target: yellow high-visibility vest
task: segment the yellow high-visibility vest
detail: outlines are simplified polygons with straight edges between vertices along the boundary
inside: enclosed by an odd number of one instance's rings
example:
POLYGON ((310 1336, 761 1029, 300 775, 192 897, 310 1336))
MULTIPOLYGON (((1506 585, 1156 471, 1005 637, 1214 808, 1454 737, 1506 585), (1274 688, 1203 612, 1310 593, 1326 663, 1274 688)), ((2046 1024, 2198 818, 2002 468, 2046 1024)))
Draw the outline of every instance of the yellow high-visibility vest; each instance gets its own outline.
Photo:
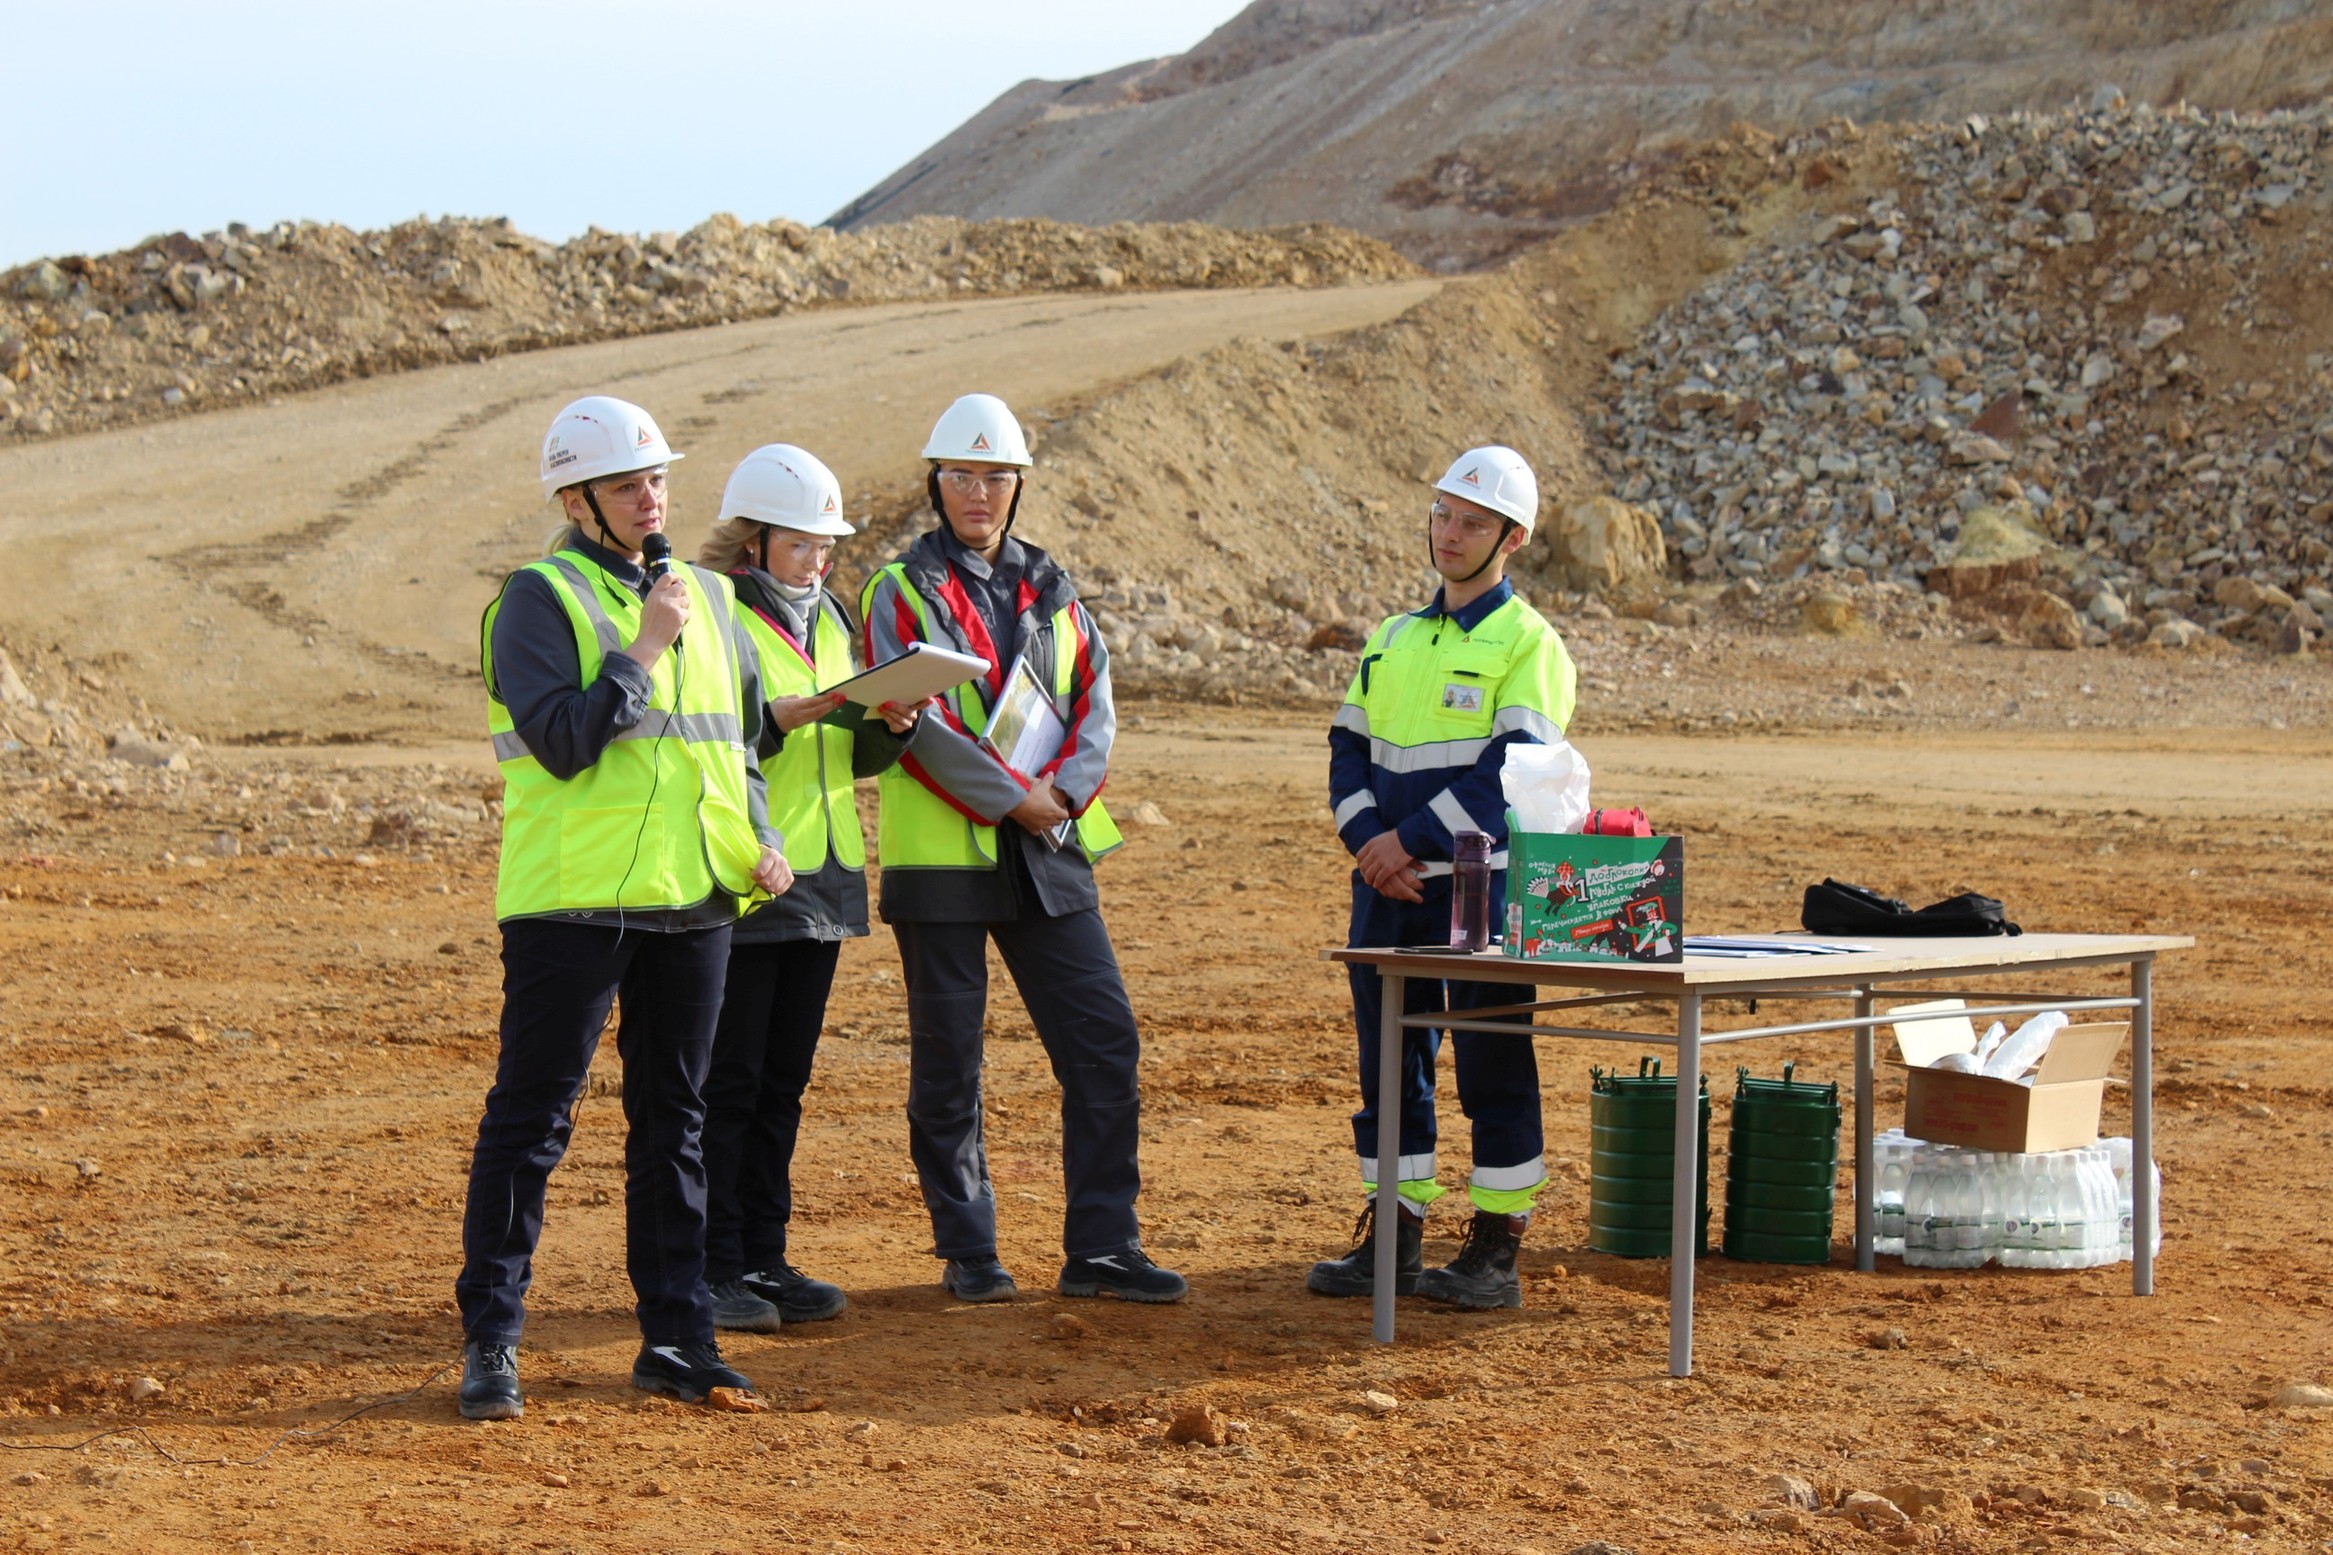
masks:
MULTIPOLYGON (((864 840, 853 796, 853 732, 821 721, 791 732, 775 755, 763 762, 770 822, 783 835, 786 860, 797 876, 817 873, 832 856, 852 871, 864 869, 864 840)), ((812 621, 814 664, 795 643, 754 609, 744 609, 740 617, 759 654, 763 690, 769 700, 813 694, 852 676, 850 641, 836 608, 821 594, 812 621)))
MULTIPOLYGON (((526 748, 496 687, 490 639, 502 596, 487 608, 482 624, 481 664, 489 696, 489 729, 505 781, 503 833, 495 902, 499 921, 577 911, 685 908, 705 902, 718 891, 739 899, 740 911, 760 894, 750 880, 762 850, 747 810, 740 671, 729 626, 735 601, 728 580, 692 565, 680 571, 691 597, 694 628, 654 666, 650 702, 638 726, 619 732, 590 767, 565 780, 554 778, 526 748)), ((573 625, 582 686, 593 684, 606 657, 631 642, 638 632, 644 602, 629 587, 579 551, 569 549, 524 568, 546 579, 573 625)))

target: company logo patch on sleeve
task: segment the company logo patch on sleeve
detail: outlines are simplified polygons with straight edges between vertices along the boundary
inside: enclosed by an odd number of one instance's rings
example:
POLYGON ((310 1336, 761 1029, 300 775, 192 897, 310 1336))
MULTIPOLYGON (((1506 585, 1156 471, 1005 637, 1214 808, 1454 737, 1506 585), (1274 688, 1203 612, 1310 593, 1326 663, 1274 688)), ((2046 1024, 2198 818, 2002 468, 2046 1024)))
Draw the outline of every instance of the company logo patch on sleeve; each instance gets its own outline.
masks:
POLYGON ((1470 713, 1482 710, 1484 690, 1481 686, 1452 683, 1446 683, 1442 691, 1441 705, 1445 710, 1470 713))

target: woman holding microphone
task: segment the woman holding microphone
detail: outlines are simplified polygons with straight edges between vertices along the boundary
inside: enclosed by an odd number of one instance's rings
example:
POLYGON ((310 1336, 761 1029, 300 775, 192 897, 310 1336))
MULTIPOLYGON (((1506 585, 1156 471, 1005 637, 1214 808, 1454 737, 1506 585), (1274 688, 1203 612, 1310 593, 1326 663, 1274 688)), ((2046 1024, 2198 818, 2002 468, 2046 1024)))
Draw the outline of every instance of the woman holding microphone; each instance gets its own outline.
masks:
POLYGON ((516 1359, 549 1173, 562 1156, 610 1004, 620 995, 628 1266, 643 1343, 632 1369, 633 1386, 693 1403, 753 1385, 720 1357, 706 1279, 702 1096, 734 922, 751 901, 786 892, 792 876, 768 821, 756 747, 764 705, 755 650, 738 623, 730 584, 715 573, 669 565, 665 478, 675 454, 645 410, 599 395, 572 402, 552 421, 542 448, 541 483, 567 519, 546 557, 512 574, 482 620, 482 670, 505 795, 496 907, 505 973, 499 1057, 471 1163, 457 1294, 467 1344, 459 1410, 470 1419, 516 1418, 524 1411, 516 1359))
POLYGON ((1097 900, 1092 863, 1122 840, 1099 801, 1116 729, 1105 648, 1067 573, 1044 552, 1009 535, 1031 463, 1021 428, 1003 400, 980 393, 959 398, 939 419, 924 450, 935 526, 869 581, 863 600, 868 661, 879 665, 920 641, 986 658, 992 671, 945 694, 902 762, 881 777, 881 915, 894 929, 910 999, 909 1144, 934 1229, 944 1288, 963 1301, 1011 1300, 1017 1285, 998 1257, 995 1198, 982 1137, 982 1078, 988 942, 995 941, 1060 1082, 1066 1206, 1060 1293, 1148 1302, 1178 1301, 1188 1290, 1182 1275, 1153 1264, 1138 1243, 1139 1033, 1097 900), (979 739, 1020 660, 1064 731, 1059 749, 1032 772, 1017 772, 979 739))
POLYGON ((864 844, 852 781, 891 768, 916 727, 917 708, 860 709, 826 688, 851 677, 855 622, 825 585, 837 541, 855 532, 844 518, 839 484, 823 462, 796 446, 775 443, 749 453, 728 479, 714 533, 700 551, 700 564, 725 575, 735 589, 744 630, 754 647, 769 711, 759 746, 773 823, 781 833, 794 887, 744 917, 733 932, 706 1096, 705 1155, 709 1197, 706 1271, 716 1327, 759 1332, 834 1317, 847 1305, 841 1288, 806 1275, 789 1262, 790 1170, 807 1086, 843 939, 869 933, 864 844))

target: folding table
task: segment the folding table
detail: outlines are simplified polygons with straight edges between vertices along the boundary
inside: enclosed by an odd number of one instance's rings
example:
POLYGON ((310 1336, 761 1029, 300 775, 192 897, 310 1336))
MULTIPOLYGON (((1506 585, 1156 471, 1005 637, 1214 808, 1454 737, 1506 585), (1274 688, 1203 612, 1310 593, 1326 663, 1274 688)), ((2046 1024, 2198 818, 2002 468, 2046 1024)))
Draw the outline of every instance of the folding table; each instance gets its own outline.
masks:
MULTIPOLYGON (((1382 981, 1379 1068, 1380 1119, 1398 1119, 1402 1030, 1410 1026, 1525 1038, 1538 1036, 1674 1047, 1677 1088, 1670 1284, 1670 1374, 1691 1375, 1699 1088, 1705 1047, 1773 1038, 1851 1033, 1854 1040, 1854 1245, 1857 1270, 1874 1268, 1873 1172, 1875 1028, 1893 1019, 1877 1007, 1881 998, 1911 1001, 1950 995, 1930 984, 1956 979, 2113 966, 2127 968, 2128 995, 2063 997, 2038 992, 1984 993, 1965 1013, 1979 1022, 2051 1011, 2130 1011, 2133 1160, 2153 1161, 2152 1075, 2153 967, 2157 954, 2194 945, 2189 936, 2030 934, 2017 936, 1863 940, 1872 950, 1745 959, 1690 954, 1679 962, 1523 960, 1494 950, 1469 955, 1390 949, 1336 949, 1327 958, 1374 970, 1382 981), (1570 996, 1467 1011, 1467 1018, 1402 1012, 1404 983, 1418 977, 1587 990, 1570 996), (1852 1016, 1705 1031, 1704 1006, 1722 998, 1769 1002, 1852 1001, 1852 1016), (1645 1000, 1675 1004, 1675 1032, 1612 1030, 1535 1023, 1549 1014, 1645 1000), (1532 1016, 1528 1025, 1497 1017, 1532 1016)), ((1381 1121, 1378 1143, 1375 1256, 1374 1337, 1383 1344, 1394 1338, 1398 1127, 1381 1121)), ((2142 1166, 2132 1173, 2135 1227, 2155 1224, 2153 1174, 2142 1166)), ((2133 1242, 2133 1293, 2153 1291, 2153 1242, 2142 1231, 2133 1242)), ((1784 946, 1812 935, 1748 935, 1784 946)))

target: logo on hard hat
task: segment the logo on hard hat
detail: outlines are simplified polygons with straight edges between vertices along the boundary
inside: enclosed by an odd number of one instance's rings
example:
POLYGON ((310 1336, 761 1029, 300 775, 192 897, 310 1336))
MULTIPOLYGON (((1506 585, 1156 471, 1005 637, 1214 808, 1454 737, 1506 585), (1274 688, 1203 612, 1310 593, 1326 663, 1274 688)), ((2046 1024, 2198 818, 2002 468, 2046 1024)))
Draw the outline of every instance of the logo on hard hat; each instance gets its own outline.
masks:
POLYGON ((821 512, 828 515, 838 512, 838 503, 833 495, 829 494, 826 498, 821 512))
POLYGON ((984 432, 977 433, 969 446, 969 451, 977 453, 984 453, 992 451, 991 445, 984 432))
POLYGON ((637 429, 635 441, 635 447, 645 447, 651 443, 653 435, 649 427, 644 424, 637 429))
POLYGON ((1479 486, 1478 467, 1471 467, 1466 471, 1457 478, 1466 484, 1479 486))

